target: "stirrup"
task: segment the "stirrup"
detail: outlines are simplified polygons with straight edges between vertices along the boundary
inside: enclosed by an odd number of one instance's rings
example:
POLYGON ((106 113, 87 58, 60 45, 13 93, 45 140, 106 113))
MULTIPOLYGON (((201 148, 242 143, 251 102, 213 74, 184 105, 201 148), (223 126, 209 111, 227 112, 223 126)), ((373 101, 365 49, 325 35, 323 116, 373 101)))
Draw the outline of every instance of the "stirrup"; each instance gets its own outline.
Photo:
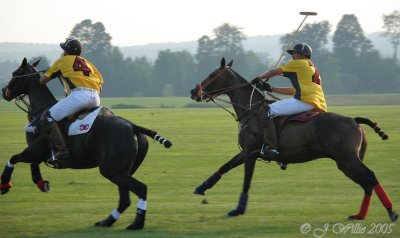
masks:
POLYGON ((288 164, 286 163, 278 162, 277 160, 276 164, 279 165, 281 170, 286 170, 288 166, 288 164))
POLYGON ((264 158, 273 160, 277 158, 279 156, 279 152, 275 149, 270 149, 269 145, 263 144, 261 149, 260 152, 260 156, 262 156, 264 158))
POLYGON ((61 167, 61 163, 60 159, 59 159, 55 156, 54 151, 51 151, 51 153, 52 153, 50 158, 45 162, 48 166, 56 169, 60 169, 61 167))

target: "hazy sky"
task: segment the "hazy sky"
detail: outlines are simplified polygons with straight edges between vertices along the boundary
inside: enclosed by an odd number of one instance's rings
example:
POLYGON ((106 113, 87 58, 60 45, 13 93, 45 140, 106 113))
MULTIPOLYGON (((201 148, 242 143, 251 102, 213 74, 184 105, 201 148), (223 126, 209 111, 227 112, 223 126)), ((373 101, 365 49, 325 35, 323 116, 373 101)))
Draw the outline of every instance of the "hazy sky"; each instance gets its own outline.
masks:
POLYGON ((332 25, 333 31, 344 14, 355 14, 365 33, 369 33, 383 30, 382 14, 389 14, 396 10, 400 10, 400 0, 195 0, 66 0, 0 0, 0 42, 14 42, 59 43, 67 37, 74 26, 85 19, 90 19, 94 22, 103 22, 107 32, 112 36, 112 44, 116 46, 124 46, 146 44, 150 43, 195 41, 204 35, 211 35, 213 29, 225 23, 239 27, 248 36, 284 34, 296 30, 304 17, 299 15, 299 11, 311 11, 318 12, 318 16, 308 17, 305 23, 310 23, 328 20, 332 25))

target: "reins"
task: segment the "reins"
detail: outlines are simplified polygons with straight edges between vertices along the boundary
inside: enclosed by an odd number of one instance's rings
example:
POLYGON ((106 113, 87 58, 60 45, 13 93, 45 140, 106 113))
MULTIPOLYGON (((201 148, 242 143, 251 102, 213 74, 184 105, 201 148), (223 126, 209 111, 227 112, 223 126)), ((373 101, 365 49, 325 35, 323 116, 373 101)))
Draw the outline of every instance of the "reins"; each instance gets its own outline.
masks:
POLYGON ((221 94, 226 94, 226 93, 246 86, 251 85, 251 84, 247 82, 242 84, 234 85, 216 90, 214 90, 207 92, 204 89, 213 82, 219 77, 228 69, 230 69, 230 67, 229 66, 225 66, 225 68, 221 70, 210 80, 204 85, 198 84, 199 89, 198 93, 201 99, 205 94, 209 99, 206 101, 211 101, 219 107, 228 112, 235 120, 235 121, 239 122, 241 118, 245 115, 250 111, 252 111, 252 106, 255 105, 265 102, 266 99, 264 93, 260 92, 264 97, 264 99, 259 101, 259 102, 254 103, 250 103, 252 102, 253 93, 256 88, 254 85, 251 95, 249 105, 247 106, 230 102, 230 101, 218 98, 221 94), (216 100, 232 105, 234 105, 240 107, 245 110, 242 114, 237 116, 232 112, 225 107, 216 102, 216 100))
MULTIPOLYGON (((30 76, 46 72, 46 70, 40 70, 42 71, 38 71, 34 73, 26 74, 17 76, 13 76, 12 79, 15 78, 19 78, 23 77, 30 76)), ((8 77, 3 77, 5 78, 0 78, 3 79, 8 79, 8 77)))
POLYGON ((25 94, 18 96, 15 98, 15 105, 23 111, 28 114, 30 113, 31 109, 31 107, 29 103, 25 101, 24 97, 27 95, 25 94), (26 109, 19 105, 19 102, 21 102, 25 105, 27 109, 26 109))
MULTIPOLYGON (((22 94, 20 95, 15 97, 15 101, 14 102, 17 107, 21 110, 28 114, 28 117, 30 117, 43 110, 43 109, 48 107, 51 103, 44 106, 33 112, 32 113, 32 108, 30 104, 30 103, 25 100, 26 94, 22 94), (22 106, 20 105, 21 103, 25 105, 26 109, 22 106)), ((16 78, 20 78, 35 75, 40 74, 45 72, 48 70, 42 70, 32 73, 15 76, 14 75, 10 81, 16 78)), ((6 84, 5 88, 8 88, 8 84, 6 84)))

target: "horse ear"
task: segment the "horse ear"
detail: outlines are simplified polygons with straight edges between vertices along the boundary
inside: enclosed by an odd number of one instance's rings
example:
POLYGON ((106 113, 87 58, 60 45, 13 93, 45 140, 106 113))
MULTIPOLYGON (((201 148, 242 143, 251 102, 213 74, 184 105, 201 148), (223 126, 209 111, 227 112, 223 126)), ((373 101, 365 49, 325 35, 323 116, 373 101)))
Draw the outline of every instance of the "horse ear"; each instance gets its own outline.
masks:
POLYGON ((233 63, 233 60, 231 60, 227 65, 227 66, 232 67, 233 63))
POLYGON ((225 67, 225 62, 226 64, 224 56, 221 61, 220 67, 221 69, 225 67))
POLYGON ((32 64, 34 67, 38 67, 37 66, 39 63, 41 59, 38 60, 32 64))
POLYGON ((21 68, 24 68, 27 64, 27 60, 28 59, 24 58, 21 64, 21 68))

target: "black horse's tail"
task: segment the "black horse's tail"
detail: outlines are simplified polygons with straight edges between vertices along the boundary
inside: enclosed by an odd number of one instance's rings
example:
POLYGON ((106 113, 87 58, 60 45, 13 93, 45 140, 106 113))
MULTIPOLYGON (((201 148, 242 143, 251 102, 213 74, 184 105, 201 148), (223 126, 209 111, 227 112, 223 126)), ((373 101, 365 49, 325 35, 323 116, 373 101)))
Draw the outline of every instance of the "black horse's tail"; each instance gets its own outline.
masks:
POLYGON ((163 144, 165 148, 170 148, 172 145, 172 143, 168 140, 157 134, 157 132, 143 127, 139 126, 135 124, 131 123, 135 132, 141 133, 146 135, 152 138, 157 141, 161 144, 163 144))
POLYGON ((135 133, 139 133, 144 134, 152 138, 157 141, 161 144, 164 145, 165 148, 170 148, 172 145, 172 143, 168 140, 157 134, 157 132, 143 127, 139 126, 124 118, 118 116, 118 118, 119 118, 125 121, 131 125, 135 133))
POLYGON ((380 127, 377 126, 377 123, 373 122, 369 119, 367 118, 357 117, 353 119, 359 124, 364 124, 369 126, 383 139, 381 140, 386 140, 388 139, 388 135, 383 131, 382 131, 380 127))

